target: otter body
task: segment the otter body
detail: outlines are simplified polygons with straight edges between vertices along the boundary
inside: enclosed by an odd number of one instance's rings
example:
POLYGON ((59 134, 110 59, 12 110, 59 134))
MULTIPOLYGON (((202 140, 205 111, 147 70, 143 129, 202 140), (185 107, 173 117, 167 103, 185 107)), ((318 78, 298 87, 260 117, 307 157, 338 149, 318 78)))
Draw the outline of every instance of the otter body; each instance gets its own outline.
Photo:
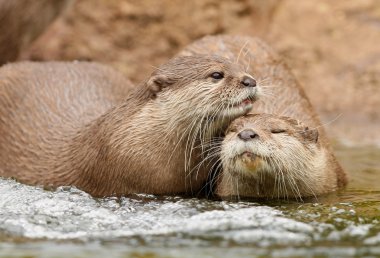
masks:
MULTIPOLYGON (((276 53, 264 43, 260 40, 256 38, 235 36, 213 36, 211 37, 206 37, 192 44, 182 51, 180 55, 190 55, 206 53, 211 53, 222 56, 245 67, 246 71, 254 76, 262 86, 263 90, 263 95, 259 101, 255 102, 252 109, 251 113, 265 113, 274 115, 279 122, 283 119, 279 116, 286 116, 300 121, 311 128, 318 128, 319 132, 319 137, 318 144, 325 154, 323 169, 319 173, 327 180, 314 180, 311 189, 320 189, 313 192, 306 190, 296 196, 302 196, 314 194, 320 194, 333 191, 347 183, 347 177, 335 157, 329 144, 328 140, 317 115, 300 85, 290 70, 276 53)), ((216 193, 221 196, 227 196, 240 194, 241 196, 254 197, 259 195, 261 197, 270 197, 274 195, 264 191, 257 195, 254 185, 257 181, 243 177, 236 176, 234 182, 231 178, 231 173, 236 175, 230 166, 229 168, 224 167, 219 179, 219 186, 217 186, 216 193), (236 185, 246 185, 247 187, 236 189, 236 185)), ((282 193, 277 195, 275 189, 271 188, 275 196, 294 196, 294 192, 282 190, 282 193)), ((288 158, 291 159, 291 155, 301 155, 301 153, 294 152, 290 152, 288 158)), ((265 128, 265 119, 261 121, 259 128, 265 128)), ((273 175, 271 184, 275 184, 273 175)), ((286 137, 284 139, 283 145, 286 145, 286 137)), ((226 135, 226 139, 231 136, 226 135)), ((277 152, 274 148, 272 152, 277 152)))
POLYGON ((142 192, 156 194, 176 194, 197 192, 205 182, 209 171, 201 162, 202 142, 224 130, 231 120, 248 112, 256 95, 256 85, 251 77, 235 64, 219 57, 201 55, 194 57, 186 57, 174 58, 159 68, 145 81, 135 88, 129 81, 113 70, 103 66, 89 63, 33 63, 29 62, 7 65, 0 69, 0 176, 15 178, 23 183, 48 186, 73 185, 96 196, 119 195, 142 192))
MULTIPOLYGON (((85 161, 88 168, 102 166, 95 161, 100 153, 97 146, 102 143, 102 139, 97 139, 95 130, 86 140, 82 136, 85 130, 90 130, 93 121, 116 105, 121 103, 131 91, 135 88, 131 82, 115 71, 102 65, 81 62, 65 63, 55 62, 43 63, 24 62, 6 65, 0 69, 0 176, 7 177, 12 177, 24 183, 50 186, 69 185, 79 183, 78 188, 86 181, 85 177, 81 179, 78 171, 85 161)), ((100 185, 101 180, 92 182, 100 185)), ((103 184, 106 189, 108 183, 104 181, 103 184)), ((91 191, 91 185, 84 187, 91 191)))

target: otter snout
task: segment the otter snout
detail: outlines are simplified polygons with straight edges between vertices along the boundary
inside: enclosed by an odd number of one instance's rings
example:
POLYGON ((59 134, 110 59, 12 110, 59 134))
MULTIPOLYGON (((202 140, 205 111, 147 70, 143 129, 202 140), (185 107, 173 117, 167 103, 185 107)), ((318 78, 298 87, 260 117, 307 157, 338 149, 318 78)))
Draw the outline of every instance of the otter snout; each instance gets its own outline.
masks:
POLYGON ((244 141, 249 141, 256 138, 259 138, 259 136, 256 132, 251 129, 244 129, 244 130, 238 133, 239 140, 240 139, 244 141))
POLYGON ((256 80, 251 77, 247 76, 244 76, 241 81, 241 84, 246 87, 256 87, 257 83, 256 84, 256 80))

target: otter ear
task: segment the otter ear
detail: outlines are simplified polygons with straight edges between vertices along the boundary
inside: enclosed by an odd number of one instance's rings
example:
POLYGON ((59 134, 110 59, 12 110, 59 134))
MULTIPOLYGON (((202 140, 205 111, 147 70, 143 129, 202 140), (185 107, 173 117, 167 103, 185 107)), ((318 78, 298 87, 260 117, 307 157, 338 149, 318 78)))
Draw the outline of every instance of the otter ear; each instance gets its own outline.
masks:
POLYGON ((169 79, 166 75, 154 75, 148 80, 147 85, 149 89, 154 96, 164 88, 168 87, 169 86, 174 83, 173 81, 169 79))
POLYGON ((310 141, 317 142, 319 137, 319 133, 317 129, 310 129, 307 127, 305 127, 301 133, 304 137, 310 141))

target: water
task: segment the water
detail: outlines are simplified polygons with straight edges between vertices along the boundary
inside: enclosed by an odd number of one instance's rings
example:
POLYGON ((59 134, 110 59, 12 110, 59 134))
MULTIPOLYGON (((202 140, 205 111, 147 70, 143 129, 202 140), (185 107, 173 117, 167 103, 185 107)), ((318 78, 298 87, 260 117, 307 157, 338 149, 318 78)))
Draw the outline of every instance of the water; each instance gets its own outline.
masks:
POLYGON ((351 176, 351 182, 348 188, 340 192, 302 203, 287 201, 262 203, 248 202, 216 201, 201 199, 186 199, 178 197, 158 197, 146 195, 138 195, 132 198, 113 198, 95 199, 83 192, 74 188, 64 187, 52 192, 36 187, 26 186, 11 180, 0 179, 0 257, 177 257, 265 257, 269 255, 276 257, 369 257, 380 256, 380 149, 372 148, 350 148, 338 147, 336 152, 340 160, 351 176))

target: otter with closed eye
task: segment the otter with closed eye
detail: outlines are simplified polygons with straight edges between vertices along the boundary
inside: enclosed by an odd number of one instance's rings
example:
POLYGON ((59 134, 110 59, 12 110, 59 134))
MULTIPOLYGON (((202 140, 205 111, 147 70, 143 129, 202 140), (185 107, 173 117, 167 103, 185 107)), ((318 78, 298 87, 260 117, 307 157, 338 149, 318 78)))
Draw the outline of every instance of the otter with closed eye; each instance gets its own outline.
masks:
POLYGON ((329 151, 320 143, 318 130, 304 125, 300 121, 287 117, 268 114, 251 114, 237 119, 229 127, 221 146, 221 158, 223 170, 218 181, 217 194, 222 197, 231 196, 262 198, 298 198, 321 195, 336 190, 337 188, 335 167, 328 155, 329 151))
MULTIPOLYGON (((180 54, 185 56, 209 53, 221 56, 244 67, 259 83, 263 92, 261 98, 253 104, 252 113, 261 113, 270 115, 259 115, 240 118, 236 123, 247 124, 239 129, 255 130, 255 137, 250 141, 244 142, 233 132, 227 132, 222 145, 221 158, 222 169, 219 175, 210 177, 209 184, 216 185, 215 192, 219 195, 225 197, 236 194, 247 197, 263 197, 270 198, 297 197, 316 195, 331 192, 347 184, 347 175, 336 159, 322 125, 314 109, 300 84, 281 58, 267 45, 261 40, 256 38, 237 36, 208 36, 186 47, 180 54), (301 126, 296 127, 292 121, 283 117, 285 116, 300 121, 311 128, 318 128, 318 142, 309 141, 307 138, 317 134, 315 130, 303 130, 301 126), (239 156, 239 146, 244 146, 247 152, 239 156), (265 182, 257 180, 257 176, 266 175, 265 182), (222 183, 218 184, 218 178, 223 178, 222 183), (279 127, 275 128, 274 123, 278 123, 279 127), (277 157, 270 160, 269 157, 277 157)), ((209 162, 214 163, 211 159, 216 156, 217 143, 211 143, 210 151, 212 155, 205 158, 205 163, 209 162)), ((241 136, 248 133, 242 132, 241 136)))
POLYGON ((196 148, 222 132, 232 120, 249 112, 257 96, 258 88, 253 77, 244 71, 241 66, 224 58, 210 55, 197 55, 189 57, 176 57, 159 67, 140 85, 134 89, 128 81, 113 70, 100 65, 79 62, 69 63, 19 63, 6 65, 0 69, 0 176, 14 178, 23 183, 48 186, 73 185, 95 196, 123 195, 134 193, 169 194, 190 194, 198 191, 205 183, 210 169, 206 164, 202 164, 202 148, 196 148))

